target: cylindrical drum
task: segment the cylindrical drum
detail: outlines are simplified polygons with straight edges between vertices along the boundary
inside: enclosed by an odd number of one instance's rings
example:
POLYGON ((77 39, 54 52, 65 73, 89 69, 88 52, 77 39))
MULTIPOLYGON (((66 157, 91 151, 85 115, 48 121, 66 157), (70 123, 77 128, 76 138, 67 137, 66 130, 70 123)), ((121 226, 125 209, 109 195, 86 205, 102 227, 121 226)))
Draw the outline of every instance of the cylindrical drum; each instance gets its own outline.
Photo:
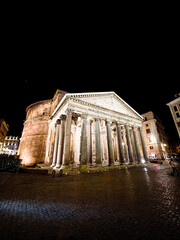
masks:
POLYGON ((25 120, 20 145, 20 157, 23 161, 22 162, 23 165, 28 166, 33 166, 37 164, 38 163, 44 162, 46 149, 46 144, 48 132, 48 123, 49 117, 51 113, 51 100, 45 100, 43 101, 37 102, 30 105, 26 110, 27 115, 26 116, 26 122, 25 120))

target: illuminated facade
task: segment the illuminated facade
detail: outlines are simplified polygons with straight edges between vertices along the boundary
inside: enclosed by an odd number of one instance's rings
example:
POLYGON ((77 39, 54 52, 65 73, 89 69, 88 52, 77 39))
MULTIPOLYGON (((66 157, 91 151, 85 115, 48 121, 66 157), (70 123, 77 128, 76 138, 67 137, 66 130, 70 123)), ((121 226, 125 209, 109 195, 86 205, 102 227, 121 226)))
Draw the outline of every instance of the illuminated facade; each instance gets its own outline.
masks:
POLYGON ((178 94, 174 95, 178 97, 177 98, 167 104, 169 106, 174 122, 180 139, 180 93, 178 94))
POLYGON ((148 155, 151 158, 166 159, 169 153, 169 150, 168 139, 165 133, 164 127, 161 121, 154 113, 151 111, 141 115, 143 116, 145 120, 142 125, 143 127, 143 131, 145 139, 148 155))
POLYGON ((0 118, 0 154, 3 147, 3 144, 6 136, 9 129, 9 127, 7 123, 6 124, 5 120, 0 118))
POLYGON ((19 143, 20 141, 18 137, 12 136, 6 136, 5 139, 2 150, 2 153, 12 155, 18 155, 19 143))
POLYGON ((48 132, 49 125, 49 121, 51 114, 59 102, 66 92, 58 90, 57 90, 53 98, 53 99, 41 101, 34 103, 27 107, 26 112, 26 121, 24 122, 24 126, 20 142, 19 152, 20 154, 20 158, 23 159, 22 164, 29 166, 34 166, 35 164, 44 162, 46 150, 46 144, 48 132))
POLYGON ((39 162, 43 162, 54 167, 61 168, 70 164, 76 167, 80 165, 113 165, 127 163, 132 164, 136 162, 140 163, 143 158, 147 162, 147 152, 142 130, 143 117, 133 109, 114 92, 82 93, 71 94, 59 91, 53 99, 34 104, 27 108, 27 116, 21 140, 20 149, 20 155, 25 165, 32 165, 39 162), (59 96, 56 103, 57 96, 59 96))

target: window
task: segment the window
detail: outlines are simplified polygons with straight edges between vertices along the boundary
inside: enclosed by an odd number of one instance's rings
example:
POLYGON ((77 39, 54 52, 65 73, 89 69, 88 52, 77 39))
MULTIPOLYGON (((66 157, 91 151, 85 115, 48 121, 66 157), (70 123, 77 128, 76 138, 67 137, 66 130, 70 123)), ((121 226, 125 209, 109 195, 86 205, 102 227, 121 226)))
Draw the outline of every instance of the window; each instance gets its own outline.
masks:
POLYGON ((150 146, 150 149, 154 149, 153 146, 150 146))
POLYGON ((146 129, 147 134, 148 133, 151 133, 150 129, 146 129))
POLYGON ((174 110, 175 112, 178 111, 177 106, 174 106, 174 110))
POLYGON ((178 118, 180 118, 180 113, 178 111, 176 114, 177 119, 178 118))

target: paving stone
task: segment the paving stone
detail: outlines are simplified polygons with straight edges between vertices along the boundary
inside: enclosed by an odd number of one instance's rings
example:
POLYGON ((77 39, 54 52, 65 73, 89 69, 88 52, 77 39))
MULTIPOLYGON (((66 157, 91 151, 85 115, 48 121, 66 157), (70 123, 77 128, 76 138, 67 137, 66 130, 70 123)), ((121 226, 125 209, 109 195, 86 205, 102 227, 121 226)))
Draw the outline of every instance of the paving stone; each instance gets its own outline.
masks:
POLYGON ((0 228, 0 239, 4 240, 9 239, 59 239, 63 240, 70 239, 104 239, 144 239, 154 240, 167 239, 179 239, 180 233, 180 177, 174 177, 170 175, 171 169, 167 164, 161 165, 152 164, 146 168, 142 167, 111 171, 102 173, 84 174, 73 176, 56 177, 19 173, 14 174, 0 173, 0 217, 1 221, 0 228))

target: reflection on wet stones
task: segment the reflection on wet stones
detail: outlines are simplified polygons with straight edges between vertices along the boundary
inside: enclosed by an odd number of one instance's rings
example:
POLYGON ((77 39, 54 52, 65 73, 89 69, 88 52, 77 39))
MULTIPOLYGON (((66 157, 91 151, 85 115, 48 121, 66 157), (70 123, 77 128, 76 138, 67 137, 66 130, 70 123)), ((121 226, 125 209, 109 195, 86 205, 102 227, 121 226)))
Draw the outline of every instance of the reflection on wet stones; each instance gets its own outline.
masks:
POLYGON ((1 220, 0 231, 3 239, 12 239, 15 234, 19 240, 23 238, 25 234, 27 239, 92 239, 178 239, 180 232, 180 178, 173 178, 169 173, 170 169, 160 165, 159 171, 153 167, 141 168, 137 168, 125 170, 106 172, 99 174, 90 174, 57 178, 46 176, 22 174, 12 174, 6 181, 1 184, 0 214, 1 220))

